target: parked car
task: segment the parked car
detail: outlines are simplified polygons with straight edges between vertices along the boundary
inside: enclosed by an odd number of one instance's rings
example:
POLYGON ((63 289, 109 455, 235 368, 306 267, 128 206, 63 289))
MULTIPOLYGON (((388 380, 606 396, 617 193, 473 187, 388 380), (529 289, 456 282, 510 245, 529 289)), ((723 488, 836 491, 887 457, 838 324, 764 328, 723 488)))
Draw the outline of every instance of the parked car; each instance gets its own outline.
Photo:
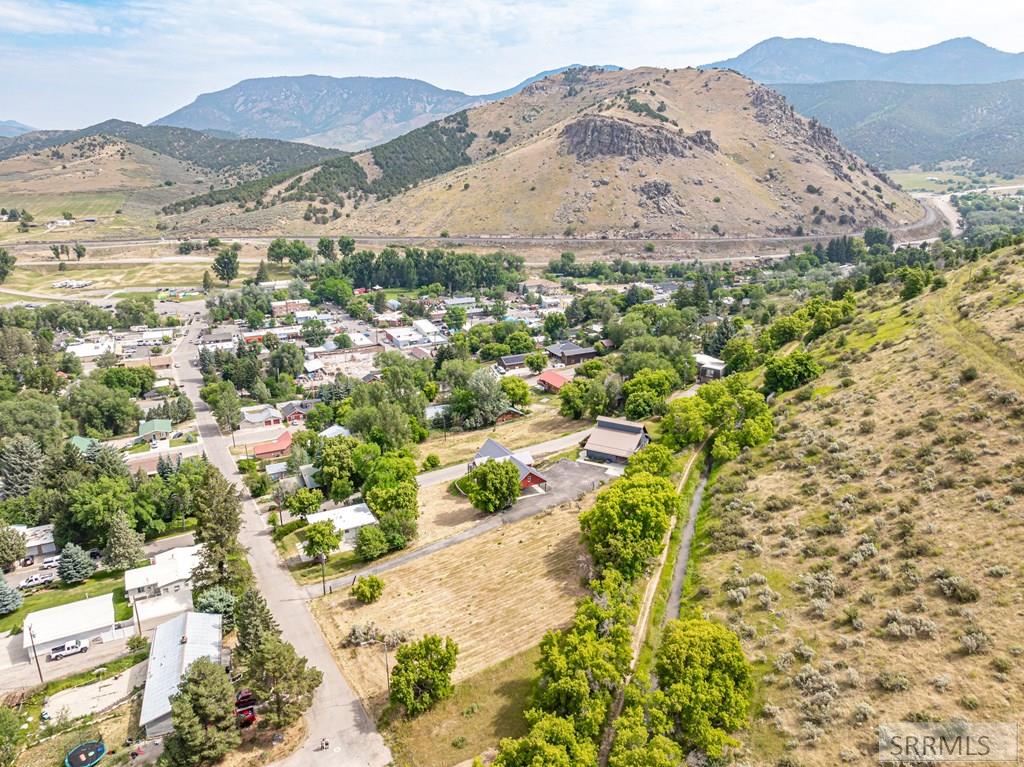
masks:
POLYGON ((252 708, 257 704, 257 700, 251 689, 243 688, 237 692, 235 705, 236 709, 252 708))
POLYGON ((35 561, 34 555, 28 555, 22 559, 21 565, 24 567, 28 567, 33 565, 35 561))
POLYGON ((18 586, 19 589, 29 589, 34 588, 48 584, 56 579, 56 575, 52 573, 36 573, 21 581, 18 586))
POLYGON ((59 556, 52 556, 44 559, 41 564, 41 569, 54 569, 58 566, 60 558, 59 556))
POLYGON ((88 644, 80 640, 72 640, 52 648, 48 654, 47 659, 51 661, 59 660, 68 656, 88 652, 88 644))

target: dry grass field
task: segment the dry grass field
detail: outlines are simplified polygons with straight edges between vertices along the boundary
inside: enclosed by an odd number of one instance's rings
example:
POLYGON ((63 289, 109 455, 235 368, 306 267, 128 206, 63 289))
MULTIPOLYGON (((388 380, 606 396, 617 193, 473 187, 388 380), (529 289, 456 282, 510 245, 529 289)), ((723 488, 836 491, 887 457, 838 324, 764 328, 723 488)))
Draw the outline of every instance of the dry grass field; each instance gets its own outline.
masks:
POLYGON ((849 328, 834 331, 815 344, 830 370, 808 387, 785 396, 780 404, 776 441, 726 466, 717 477, 699 525, 696 553, 699 574, 688 594, 691 607, 732 626, 758 671, 757 706, 739 759, 750 765, 775 765, 784 757, 804 767, 877 764, 876 728, 881 722, 947 720, 1018 722, 1024 709, 1024 576, 1019 555, 1024 548, 1024 368, 1020 359, 1024 257, 1005 253, 951 274, 949 286, 902 304, 891 295, 862 301, 867 312, 849 328))
POLYGON ((432 453, 438 455, 443 466, 470 461, 487 438, 497 440, 506 447, 515 450, 588 428, 592 423, 585 420, 572 420, 558 415, 558 398, 544 396, 530 406, 530 416, 499 425, 490 430, 478 430, 466 432, 450 432, 446 435, 435 434, 419 445, 419 456, 424 457, 432 453))
POLYGON ((384 630, 404 630, 417 637, 430 633, 453 637, 460 648, 454 679, 459 682, 536 645, 546 630, 564 625, 572 616, 576 601, 583 593, 586 558, 579 540, 578 505, 570 503, 528 520, 507 526, 384 573, 385 595, 375 604, 361 605, 342 592, 317 601, 312 608, 342 670, 371 710, 380 714, 386 701, 386 683, 383 652, 379 646, 351 649, 341 646, 352 625, 374 622, 384 630))

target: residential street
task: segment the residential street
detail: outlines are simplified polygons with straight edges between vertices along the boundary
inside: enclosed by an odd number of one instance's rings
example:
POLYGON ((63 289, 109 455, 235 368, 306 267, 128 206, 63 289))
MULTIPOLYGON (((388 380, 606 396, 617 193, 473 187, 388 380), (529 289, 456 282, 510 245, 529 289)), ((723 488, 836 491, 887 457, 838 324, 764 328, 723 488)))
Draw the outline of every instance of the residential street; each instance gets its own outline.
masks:
MULTIPOLYGON (((248 557, 258 584, 287 640, 315 666, 323 672, 323 683, 307 716, 309 731, 306 743, 294 754, 280 764, 297 767, 325 757, 313 753, 321 738, 327 738, 334 753, 325 763, 347 767, 383 767, 391 762, 390 752, 359 700, 339 671, 321 632, 307 608, 305 594, 281 563, 269 534, 270 530, 251 500, 244 500, 240 541, 248 551, 248 557)), ((173 352, 178 380, 195 404, 199 429, 204 441, 207 458, 245 494, 245 489, 229 451, 231 440, 220 435, 211 412, 199 398, 202 376, 193 364, 197 354, 195 343, 201 325, 189 325, 184 339, 173 352)))

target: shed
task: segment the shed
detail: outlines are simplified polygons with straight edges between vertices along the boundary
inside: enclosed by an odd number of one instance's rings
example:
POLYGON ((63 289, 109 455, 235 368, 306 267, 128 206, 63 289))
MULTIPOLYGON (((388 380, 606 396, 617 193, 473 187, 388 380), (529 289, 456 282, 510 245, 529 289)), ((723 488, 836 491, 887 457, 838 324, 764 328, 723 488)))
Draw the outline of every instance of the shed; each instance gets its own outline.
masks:
POLYGON ((726 363, 722 360, 706 354, 698 353, 694 356, 698 371, 698 381, 705 381, 714 380, 722 377, 725 373, 726 363))
POLYGON ((165 735, 173 731, 171 719, 171 697, 176 693, 181 680, 189 666, 198 659, 206 657, 217 663, 222 663, 222 615, 214 613, 200 613, 188 611, 158 626, 154 634, 148 662, 146 682, 141 708, 139 722, 149 738, 165 735))

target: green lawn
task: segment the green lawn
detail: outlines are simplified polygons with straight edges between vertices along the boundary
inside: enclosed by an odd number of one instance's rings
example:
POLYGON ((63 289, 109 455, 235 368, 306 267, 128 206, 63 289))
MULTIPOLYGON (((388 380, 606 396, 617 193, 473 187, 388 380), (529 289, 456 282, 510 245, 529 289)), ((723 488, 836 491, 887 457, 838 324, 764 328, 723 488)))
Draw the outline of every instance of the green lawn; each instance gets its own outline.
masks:
POLYGON ((59 584, 55 587, 38 590, 26 594, 22 606, 14 612, 0 617, 0 632, 9 631, 20 631, 25 616, 29 613, 112 592, 114 596, 115 619, 119 621, 131 619, 132 609, 125 596, 123 584, 123 571, 105 570, 95 574, 85 582, 71 586, 59 584))
MULTIPOLYGON (((337 552, 326 561, 325 571, 328 578, 335 577, 357 568, 361 563, 353 551, 337 552)), ((286 560, 299 555, 305 536, 302 528, 282 538, 277 544, 282 557, 286 560)), ((300 583, 305 584, 319 581, 321 577, 320 565, 314 562, 310 562, 289 568, 294 578, 300 583)))
MULTIPOLYGON (((78 218, 113 215, 124 206, 125 192, 99 192, 27 194, 0 195, 0 206, 10 208, 26 209, 34 216, 37 222, 44 222, 48 220, 61 218, 64 212, 68 211, 78 218)), ((64 231, 71 232, 73 228, 64 231)))

